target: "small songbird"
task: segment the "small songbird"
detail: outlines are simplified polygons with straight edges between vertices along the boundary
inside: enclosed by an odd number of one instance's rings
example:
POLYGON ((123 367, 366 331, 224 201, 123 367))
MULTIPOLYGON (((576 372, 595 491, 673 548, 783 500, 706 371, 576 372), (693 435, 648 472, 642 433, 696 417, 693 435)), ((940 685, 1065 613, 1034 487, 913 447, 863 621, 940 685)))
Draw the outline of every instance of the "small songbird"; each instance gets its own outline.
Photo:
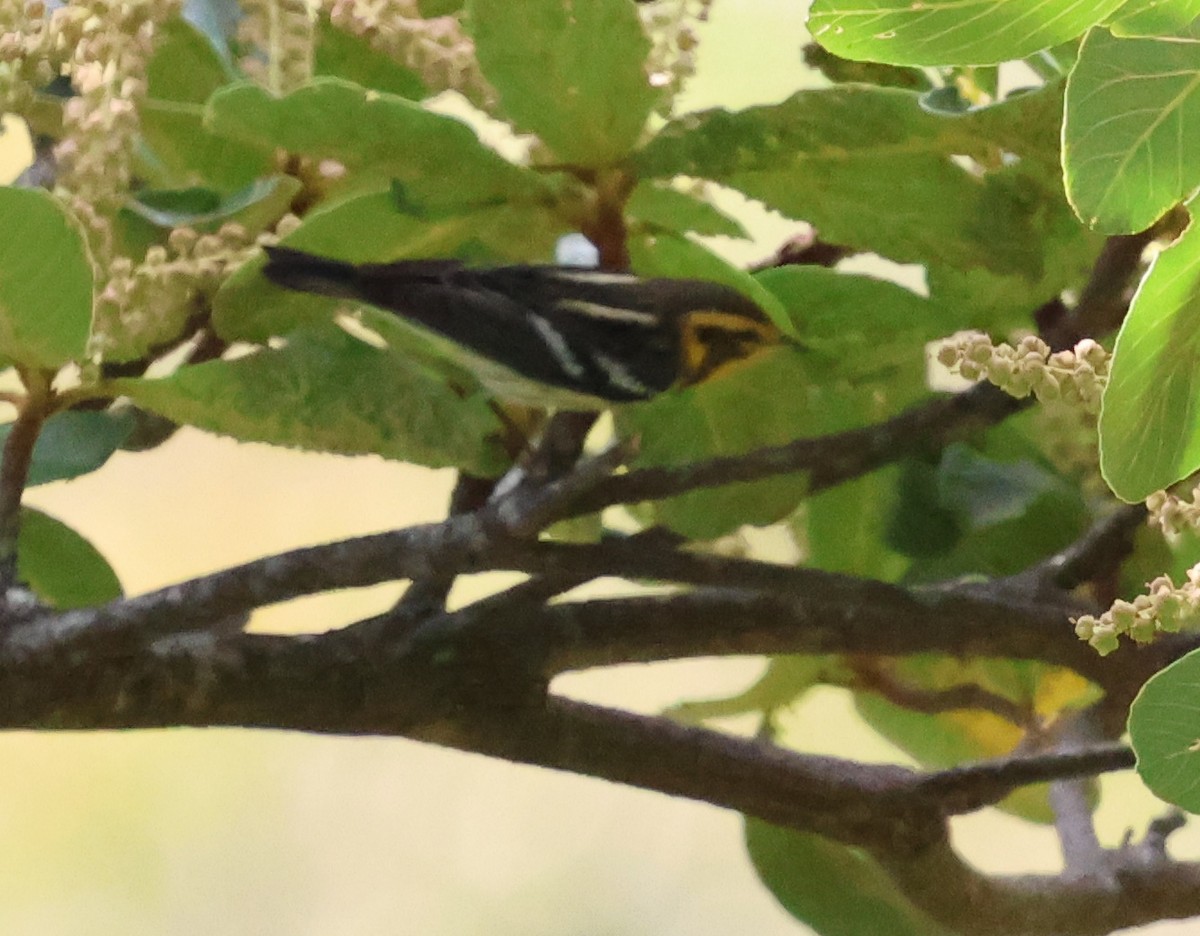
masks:
POLYGON ((583 268, 515 265, 492 268, 471 268, 456 260, 437 259, 355 264, 278 246, 265 248, 269 259, 262 272, 271 282, 288 289, 355 300, 373 305, 447 339, 483 384, 503 399, 537 406, 597 410, 619 403, 650 399, 674 386, 689 386, 715 377, 786 339, 756 303, 729 286, 701 280, 640 277, 583 268))

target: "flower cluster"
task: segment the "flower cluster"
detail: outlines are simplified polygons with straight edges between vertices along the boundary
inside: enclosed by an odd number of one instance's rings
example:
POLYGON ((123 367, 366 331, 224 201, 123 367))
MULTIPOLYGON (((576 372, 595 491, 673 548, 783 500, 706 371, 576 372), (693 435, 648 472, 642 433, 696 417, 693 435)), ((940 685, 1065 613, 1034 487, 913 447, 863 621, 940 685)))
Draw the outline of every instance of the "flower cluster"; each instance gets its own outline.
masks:
POLYGON ((643 23, 653 43, 648 62, 651 84, 665 90, 659 112, 662 117, 670 117, 675 98, 696 71, 696 51, 700 40, 692 24, 707 21, 713 0, 662 0, 656 3, 641 6, 643 23))
POLYGON ((1137 643, 1148 643, 1161 633, 1173 633, 1200 624, 1200 565, 1188 570, 1186 583, 1176 586, 1168 575, 1160 576, 1148 584, 1146 592, 1138 596, 1132 602, 1121 599, 1115 602, 1110 609, 1099 616, 1084 615, 1074 620, 1076 634, 1104 656, 1118 648, 1120 634, 1124 634, 1137 643))
POLYGON ((54 17, 48 16, 43 0, 33 0, 22 9, 19 3, 0 5, 0 112, 20 113, 27 110, 33 99, 35 89, 46 86, 60 73, 75 43, 62 27, 65 23, 78 21, 60 10, 54 17))
POLYGON ((69 66, 75 94, 63 106, 63 136, 55 151, 59 169, 59 191, 70 196, 72 205, 85 204, 102 217, 114 212, 127 193, 132 173, 132 158, 139 128, 138 103, 146 94, 145 68, 152 52, 157 25, 178 11, 178 0, 89 0, 62 9, 70 12, 63 19, 79 29, 79 38, 72 51, 69 66), (88 14, 80 23, 79 13, 88 14))
POLYGON ((238 25, 238 38, 246 48, 261 50, 261 56, 245 55, 239 63, 246 74, 258 80, 274 93, 284 94, 304 84, 312 78, 315 46, 314 19, 307 0, 242 0, 244 15, 238 25))
MULTIPOLYGON (((81 0, 48 12, 43 0, 34 0, 23 7, 8 3, 0 14, 0 110, 28 114, 35 130, 54 122, 36 106, 36 92, 64 73, 70 77, 75 94, 62 105, 61 130, 55 125, 58 192, 71 203, 89 205, 100 229, 99 245, 104 245, 103 218, 116 209, 127 190, 138 126, 137 105, 146 92, 145 73, 157 26, 178 10, 179 0, 81 0)), ((84 221, 94 220, 84 211, 84 221)))
POLYGON ((169 343, 183 332, 187 317, 215 292, 232 267, 244 261, 253 248, 253 240, 243 227, 233 223, 224 225, 217 233, 202 235, 188 228, 178 228, 171 232, 167 246, 151 246, 140 264, 120 255, 112 260, 107 283, 100 294, 96 309, 92 352, 109 360, 132 360, 143 356, 161 344, 169 343))
POLYGON ((1200 483, 1192 489, 1190 500, 1161 490, 1147 497, 1146 504, 1152 525, 1159 527, 1168 538, 1177 537, 1187 529, 1200 533, 1200 483))
POLYGON ((466 35, 458 18, 452 15, 422 18, 417 0, 325 0, 331 22, 334 26, 362 39, 374 49, 401 63, 418 74, 431 92, 455 90, 484 110, 491 110, 497 95, 479 69, 472 40, 466 35))
POLYGON ((1037 336, 1025 336, 1014 346, 1005 344, 995 345, 981 332, 964 332, 949 339, 939 348, 937 356, 940 363, 969 380, 986 379, 1015 397, 1022 398, 1032 393, 1041 401, 1061 401, 1079 406, 1090 413, 1098 412, 1102 393, 1108 377, 1110 353, 1092 339, 1083 339, 1071 350, 1051 353, 1049 346, 1037 336))

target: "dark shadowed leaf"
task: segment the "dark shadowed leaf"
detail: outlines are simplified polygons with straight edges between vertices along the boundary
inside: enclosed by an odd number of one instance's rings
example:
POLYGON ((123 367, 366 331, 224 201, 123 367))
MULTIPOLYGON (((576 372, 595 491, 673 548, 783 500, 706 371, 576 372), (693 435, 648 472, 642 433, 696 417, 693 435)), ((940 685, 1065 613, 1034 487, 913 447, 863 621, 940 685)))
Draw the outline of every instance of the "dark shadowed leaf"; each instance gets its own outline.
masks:
POLYGON ((18 575, 30 586, 40 599, 57 608, 65 609, 99 605, 121 597, 122 589, 119 580, 106 560, 85 538, 59 521, 39 511, 26 508, 22 513, 22 523, 18 546, 18 575))

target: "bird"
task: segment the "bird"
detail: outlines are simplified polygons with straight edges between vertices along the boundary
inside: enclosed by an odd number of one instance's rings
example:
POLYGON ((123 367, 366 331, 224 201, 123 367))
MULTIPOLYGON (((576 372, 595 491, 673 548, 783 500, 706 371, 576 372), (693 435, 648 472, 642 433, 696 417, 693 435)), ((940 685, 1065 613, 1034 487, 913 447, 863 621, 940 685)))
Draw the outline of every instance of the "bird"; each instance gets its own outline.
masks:
POLYGON ((351 263, 284 246, 265 246, 267 261, 262 271, 268 281, 285 289, 358 301, 386 311, 449 342, 460 360, 500 399, 530 406, 596 411, 621 404, 649 400, 673 388, 693 386, 720 376, 787 340, 758 304, 731 286, 698 279, 648 278, 587 268, 549 265, 470 266, 456 259, 413 259, 382 263, 351 263))

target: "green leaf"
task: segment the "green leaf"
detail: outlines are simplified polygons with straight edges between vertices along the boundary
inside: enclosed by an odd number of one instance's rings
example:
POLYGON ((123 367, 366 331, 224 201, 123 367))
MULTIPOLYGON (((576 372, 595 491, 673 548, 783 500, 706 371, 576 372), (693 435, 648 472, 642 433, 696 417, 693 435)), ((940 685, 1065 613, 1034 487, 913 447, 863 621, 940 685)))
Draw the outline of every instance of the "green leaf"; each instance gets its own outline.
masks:
POLYGON ((779 300, 745 271, 731 265, 708 248, 686 237, 666 232, 631 238, 629 245, 633 270, 643 277, 669 277, 702 279, 724 284, 738 290, 756 302, 772 321, 786 332, 792 332, 792 325, 779 300))
POLYGON ((923 110, 918 94, 887 88, 844 87, 799 93, 781 103, 732 112, 716 109, 674 120, 634 158, 644 177, 697 176, 731 186, 788 216, 812 222, 826 240, 882 254, 897 261, 981 269, 1036 281, 1043 275, 1041 236, 1057 183, 1058 90, 1048 89, 957 117, 923 110), (979 165, 972 171, 952 159, 970 155, 979 165), (1017 175, 1025 182, 1007 181, 1017 175))
POLYGON ((1200 812, 1200 701, 1196 688, 1200 683, 1200 651, 1193 651, 1152 676, 1142 687, 1131 707, 1128 728, 1132 745, 1137 755, 1137 770, 1145 784, 1159 797, 1191 812, 1200 812))
POLYGON ((295 177, 279 175, 258 180, 238 191, 225 196, 213 189, 196 187, 184 189, 142 189, 122 209, 163 230, 185 225, 200 231, 215 231, 225 223, 236 222, 250 231, 259 231, 278 220, 286 212, 302 185, 295 177))
POLYGON ((667 708, 663 713, 674 720, 697 725, 707 719, 730 718, 748 714, 771 717, 777 712, 796 703, 812 689, 828 680, 830 671, 841 670, 836 657, 821 655, 787 655, 770 657, 761 677, 749 688, 735 695, 704 699, 683 701, 667 708))
MULTIPOLYGON (((933 654, 882 663, 877 677, 905 693, 934 695, 972 684, 992 695, 1011 702, 1023 712, 1049 719, 1068 709, 1079 709, 1097 700, 1099 691, 1080 676, 1068 670, 1033 662, 1009 660, 979 660, 968 662, 933 654)), ((869 725, 928 769, 945 769, 955 765, 1009 754, 1024 738, 1024 731, 1003 716, 980 708, 960 708, 933 714, 897 705, 872 692, 855 692, 856 710, 869 725)), ((1035 822, 1050 823, 1054 817, 1048 801, 1048 786, 1043 784, 1020 788, 1001 803, 1001 809, 1035 822)))
POLYGON ((419 74, 402 65, 390 56, 373 48, 364 40, 332 25, 326 18, 322 17, 318 21, 314 68, 316 74, 347 79, 361 86, 416 100, 426 96, 427 89, 419 74))
POLYGON ((872 473, 823 491, 809 500, 804 511, 806 540, 808 547, 805 566, 885 581, 897 581, 909 563, 887 545, 885 533, 895 495, 895 468, 872 473))
POLYGON ((781 302, 802 342, 826 359, 830 373, 858 379, 885 377, 890 371, 907 369, 911 377, 923 381, 925 366, 925 343, 966 326, 963 311, 946 308, 893 283, 867 276, 849 274, 817 266, 791 266, 766 269, 754 278, 781 302))
POLYGON ((583 166, 604 166, 620 160, 635 146, 660 92, 650 86, 645 63, 651 47, 634 4, 626 0, 593 0, 570 4, 559 0, 524 0, 517 16, 509 0, 470 0, 466 8, 480 66, 500 95, 502 107, 515 124, 536 132, 561 160, 583 166))
POLYGON ((280 99, 254 83, 241 83, 218 91, 208 102, 205 120, 212 132, 242 143, 337 159, 351 170, 382 181, 396 180, 413 204, 434 212, 458 211, 517 200, 537 201, 545 196, 545 185, 536 173, 512 164, 480 141, 473 130, 461 120, 433 112, 405 98, 366 89, 341 79, 320 78, 280 99))
POLYGON ((229 361, 222 360, 184 367, 165 379, 125 379, 112 381, 114 391, 128 395, 138 405, 176 421, 243 440, 345 454, 371 453, 434 467, 454 466, 484 477, 500 473, 507 462, 493 436, 499 432, 500 422, 483 396, 464 397, 418 363, 359 341, 333 325, 291 333, 285 346, 229 361))
POLYGON ((172 17, 165 22, 155 31, 155 52, 147 66, 146 78, 150 95, 165 100, 203 104, 215 89, 237 79, 237 72, 214 44, 211 38, 186 20, 172 17))
POLYGON ((51 195, 41 190, 0 187, 0 218, 8 235, 0 238, 0 356, 26 367, 53 370, 84 355, 91 327, 93 296, 93 276, 91 262, 82 228, 51 195))
POLYGON ((1138 290, 1117 338, 1099 423, 1101 471, 1106 481, 1118 496, 1133 503, 1200 469, 1200 416, 1195 405, 1200 396, 1200 226, 1193 224, 1178 240, 1155 259, 1138 290))
POLYGON ((212 134, 203 125, 204 104, 215 91, 236 79, 236 72, 217 50, 209 37, 181 19, 167 22, 164 42, 158 43, 147 69, 148 97, 140 104, 141 132, 153 155, 151 176, 159 186, 215 186, 225 190, 243 188, 273 169, 273 146, 245 146, 212 134))
POLYGON ((1016 574, 1038 560, 1068 546, 1086 526, 1089 518, 1086 506, 1076 487, 1033 459, 1036 453, 1013 432, 996 431, 991 443, 1005 453, 1000 457, 957 443, 946 448, 936 466, 914 461, 907 463, 901 478, 900 497, 889 527, 888 541, 897 551, 915 557, 907 577, 911 581, 939 580, 973 574, 996 576, 1016 574))
POLYGON ((1125 0, 923 0, 919 3, 897 3, 892 0, 814 0, 808 20, 810 35, 829 50, 844 57, 902 65, 983 65, 1018 59, 1073 38, 1113 13, 1125 0))
POLYGON ((26 508, 22 512, 22 520, 18 543, 18 574, 42 600, 56 608, 67 609, 99 605, 122 597, 122 589, 118 578, 104 557, 82 536, 57 520, 37 510, 26 508))
POLYGON ((1098 28, 1086 36, 1077 63, 1068 80, 1063 141, 1063 162, 1068 196, 1080 218, 1094 228, 1113 233, 1140 231, 1151 224, 1173 205, 1189 196, 1200 183, 1200 51, 1196 42, 1117 38, 1098 28))
POLYGON ((822 936, 948 936, 952 935, 914 906, 899 892, 885 871, 863 851, 816 835, 777 827, 749 817, 744 823, 748 854, 761 880, 787 912, 822 936))
POLYGON ((1128 0, 1119 10, 1110 27, 1114 35, 1125 37, 1148 36, 1172 36, 1188 28, 1200 15, 1200 0, 1128 0))
MULTIPOLYGON (((127 413, 68 411, 54 415, 44 425, 35 445, 28 480, 30 486, 74 478, 99 469, 122 444, 133 430, 133 417, 127 413)), ((0 426, 0 448, 5 443, 12 428, 12 423, 0 426)))
POLYGON ((636 187, 626 205, 627 216, 650 226, 679 234, 688 233, 705 236, 722 236, 748 239, 748 233, 741 223, 702 198, 663 184, 646 181, 636 187))
POLYGON ((204 107, 199 104, 185 104, 148 97, 141 105, 141 131, 156 161, 148 174, 158 186, 216 186, 224 190, 235 190, 252 184, 255 179, 273 171, 274 165, 270 151, 264 146, 250 146, 226 139, 207 130, 203 123, 204 107))
POLYGON ((242 15, 238 0, 186 0, 184 13, 188 21, 200 29, 224 58, 229 58, 229 39, 236 34, 238 22, 242 15))

